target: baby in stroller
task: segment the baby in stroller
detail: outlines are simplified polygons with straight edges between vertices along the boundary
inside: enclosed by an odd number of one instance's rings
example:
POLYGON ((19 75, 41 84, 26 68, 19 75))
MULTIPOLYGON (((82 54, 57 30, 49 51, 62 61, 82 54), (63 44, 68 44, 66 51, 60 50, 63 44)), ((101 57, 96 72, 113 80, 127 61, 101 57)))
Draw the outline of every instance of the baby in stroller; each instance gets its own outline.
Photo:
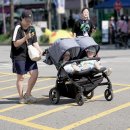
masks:
MULTIPOLYGON (((88 69, 92 69, 94 68, 98 70, 99 70, 104 67, 102 66, 100 61, 96 60, 89 60, 87 61, 82 61, 78 64, 75 62, 71 64, 68 64, 64 66, 65 71, 69 73, 74 73, 76 71, 80 71, 88 69)), ((96 54, 96 49, 94 47, 90 47, 85 50, 86 53, 86 57, 89 58, 93 58, 96 54)), ((70 60, 71 58, 70 52, 68 51, 67 50, 63 56, 63 63, 70 60)), ((106 68, 106 70, 104 70, 104 74, 105 72, 108 77, 112 72, 112 69, 110 68, 106 68)))
MULTIPOLYGON (((104 93, 105 99, 110 102, 113 98, 112 85, 110 80, 106 74, 103 72, 107 69, 103 67, 103 68, 99 70, 91 69, 85 69, 82 71, 75 71, 72 73, 68 73, 66 69, 65 70, 65 66, 77 63, 83 63, 83 61, 90 60, 96 60, 100 59, 96 56, 99 50, 99 46, 92 38, 88 37, 82 37, 84 38, 72 39, 74 38, 68 39, 60 39, 56 42, 50 47, 48 49, 46 55, 45 63, 50 64, 48 65, 54 64, 57 70, 58 70, 56 82, 55 87, 52 88, 49 92, 49 98, 51 102, 51 103, 55 104, 59 103, 60 99, 61 96, 70 98, 75 99, 78 105, 83 105, 84 103, 84 97, 88 98, 86 99, 91 99, 94 95, 94 90, 96 87, 105 85, 108 87, 107 88, 104 93), (96 53, 94 58, 82 58, 86 56, 85 51, 85 50, 89 48, 91 46, 95 46, 96 48, 96 53), (61 74, 65 73, 64 74, 64 75, 61 74), (106 81, 104 79, 105 77, 106 81), (71 60, 70 58, 71 55, 71 60)), ((74 69, 76 68, 73 65, 74 69)))

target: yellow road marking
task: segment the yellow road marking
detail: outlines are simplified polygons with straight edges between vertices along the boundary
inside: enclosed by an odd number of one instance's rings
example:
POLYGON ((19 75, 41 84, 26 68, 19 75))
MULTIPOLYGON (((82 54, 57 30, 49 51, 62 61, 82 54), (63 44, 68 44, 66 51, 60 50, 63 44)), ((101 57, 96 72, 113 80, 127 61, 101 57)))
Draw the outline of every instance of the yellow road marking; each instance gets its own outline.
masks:
POLYGON ((120 110, 125 108, 130 107, 130 102, 126 103, 122 105, 116 107, 108 110, 95 115, 89 117, 77 122, 71 124, 60 129, 61 130, 69 130, 77 127, 92 121, 100 118, 108 115, 114 112, 116 112, 120 110))
MULTIPOLYGON (((16 80, 16 77, 15 79, 11 79, 5 80, 0 81, 0 83, 2 83, 12 81, 16 80)), ((29 74, 25 75, 25 78, 31 77, 28 75, 29 74)), ((53 78, 49 78, 47 79, 51 79, 53 78)))
MULTIPOLYGON (((0 88, 0 91, 8 89, 15 88, 17 86, 10 86, 8 87, 0 88)), ((122 84, 114 84, 112 85, 119 86, 123 86, 121 85, 128 86, 130 87, 130 85, 122 84)), ((44 80, 49 80, 50 79, 51 81, 50 77, 49 79, 39 80, 36 82, 46 81, 44 80)), ((28 84, 23 84, 26 85, 28 84)))
MULTIPOLYGON (((12 110, 12 109, 19 108, 19 107, 25 106, 25 104, 24 105, 19 105, 19 104, 8 108, 2 109, 0 111, 1 114, 2 112, 6 112, 6 111, 12 110)), ((128 86, 127 88, 122 88, 122 89, 115 90, 113 93, 116 93, 130 89, 128 86)), ((101 94, 101 95, 99 95, 92 98, 92 100, 94 100, 103 97, 105 95, 101 94)), ((52 87, 53 85, 45 87, 44 88, 35 89, 33 91, 38 91, 38 90, 46 89, 46 88, 52 87)), ((18 94, 13 94, 8 96, 2 97, 2 98, 8 98, 8 97, 12 97, 18 95, 18 94)), ((53 113, 56 111, 57 112, 56 108, 55 111, 54 110, 51 110, 48 112, 48 114, 53 113)), ((35 116, 34 117, 31 117, 33 121, 33 119, 36 119, 37 118, 37 114, 36 117, 35 116)), ((44 115, 44 113, 41 114, 41 116, 40 116, 40 114, 38 114, 38 117, 40 117, 44 115), (43 114, 43 115, 42 115, 43 114)), ((67 109, 67 107, 64 108, 67 109)), ((63 110, 63 108, 61 110, 63 110)), ((68 107, 69 108, 70 106, 68 107)), ((47 115, 47 113, 46 114, 47 115)), ((73 103, 72 104, 73 104, 73 103)), ((62 107, 63 107, 63 106, 62 107)), ((29 117, 30 118, 30 117, 29 117)), ((30 119, 29 119, 30 120, 30 119)))
POLYGON ((14 109, 24 106, 26 105, 24 104, 20 104, 13 106, 3 109, 0 110, 0 113, 8 111, 14 109))
POLYGON ((50 110, 42 113, 35 116, 30 117, 23 120, 24 121, 30 121, 38 118, 41 117, 54 113, 71 107, 73 106, 65 105, 65 106, 59 107, 55 109, 50 110))
POLYGON ((0 78, 2 77, 11 76, 11 74, 9 75, 1 75, 0 78))
MULTIPOLYGON (((74 106, 69 106, 76 103, 73 103, 66 105, 64 107, 62 106, 62 108, 58 108, 42 113, 42 115, 40 116, 40 114, 33 117, 30 117, 30 119, 29 118, 27 118, 23 120, 24 123, 25 121, 29 121, 34 119, 31 119, 31 118, 34 118, 35 117, 35 119, 45 115, 44 116, 61 110, 66 109, 74 106)), ((130 89, 130 87, 127 87, 127 88, 122 88, 122 89, 115 90, 114 93, 116 93, 130 89)), ((96 99, 96 98, 99 98, 103 96, 103 94, 102 95, 95 96, 95 98, 92 99, 96 99)), ((18 108, 18 105, 17 106, 14 106, 12 107, 13 110, 14 108, 18 108), (13 107, 15 107, 13 108, 13 107)), ((24 104, 23 105, 19 105, 19 107, 21 107, 24 106, 24 104)), ((67 130, 67 129, 65 129, 65 127, 64 128, 62 128, 63 130, 67 130)), ((99 118, 103 117, 103 116, 99 116, 99 118)), ((4 112, 4 110, 3 111, 0 111, 0 112, 4 112)), ((44 128, 41 129, 45 129, 45 127, 43 126, 44 128)), ((129 106, 130 106, 130 103, 129 103, 129 106)), ((113 112, 110 112, 110 114, 113 112)), ((29 123, 29 122, 26 122, 26 123, 29 123)), ((21 122, 21 119, 20 122, 21 122)), ((14 122, 17 123, 17 122, 14 122)), ((49 130, 49 129, 46 129, 49 130)), ((9 110, 9 109, 7 108, 9 110)), ((83 125, 81 124, 81 125, 83 125)), ((71 126, 69 125, 69 126, 71 126)), ((34 127, 36 127, 34 126, 34 127)), ((123 108, 122 108, 123 109, 123 108)), ((11 109, 10 109, 11 110, 11 109)), ((7 110, 6 110, 7 111, 7 110)), ((116 110, 117 111, 117 110, 116 110)), ((114 112, 114 111, 113 111, 114 112)), ((105 115, 104 115, 105 116, 105 115)), ((6 118, 5 119, 6 119, 6 118)), ((97 118, 96 118, 97 119, 97 118)), ((15 119, 14 119, 15 120, 15 119)), ((6 120, 7 121, 7 120, 6 120)), ((12 122, 12 121, 11 121, 12 122)), ((82 121, 83 122, 83 121, 82 121)), ((86 123, 86 122, 85 122, 86 123)), ((19 124, 19 123, 18 123, 19 124)), ((84 124, 84 123, 83 123, 84 124)), ((37 125, 37 124, 36 125, 37 125)), ((75 126, 75 125, 74 125, 75 126)), ((77 126, 76 126, 77 127, 77 126)), ((41 127, 40 127, 41 128, 41 127)))
MULTIPOLYGON (((0 81, 0 83, 3 83, 16 80, 16 77, 15 79, 11 79, 5 80, 0 81)), ((26 75, 25 78, 28 78, 29 76, 30 75, 26 75)))
MULTIPOLYGON (((0 91, 8 89, 15 88, 17 86, 10 86, 8 87, 0 88, 0 91)), ((51 78, 47 78, 45 79, 39 80, 38 79, 36 83, 48 80, 51 80, 51 78)), ((22 85, 27 85, 27 83, 26 83, 22 85)))
MULTIPOLYGON (((23 120, 26 121, 31 121, 40 117, 41 117, 54 113, 62 110, 67 109, 71 107, 74 107, 72 106, 76 104, 75 103, 72 103, 65 105, 61 107, 56 108, 42 113, 38 114, 34 116, 29 117, 23 120)), ((130 87, 125 87, 127 88, 123 88, 113 91, 113 93, 118 93, 122 91, 124 91, 130 89, 130 87)), ((96 96, 91 99, 94 100, 100 98, 104 96, 104 94, 103 94, 96 96)))
MULTIPOLYGON (((5 112, 16 108, 18 108, 26 105, 25 104, 21 105, 20 104, 11 107, 3 109, 0 110, 0 113, 5 112)), ((130 87, 122 88, 122 89, 120 89, 113 91, 113 93, 116 93, 130 89, 130 87)), ((94 100, 103 97, 104 95, 103 94, 93 97, 92 100, 94 100)), ((48 114, 54 113, 56 111, 57 112, 56 108, 55 110, 51 110, 48 112, 48 114)), ((36 119, 37 118, 37 114, 36 117, 34 116, 33 117, 29 117, 29 118, 32 118, 31 120, 36 119)), ((40 116, 40 114, 38 114, 38 117, 42 117, 44 115, 44 113, 41 113, 41 116, 40 116)), ((64 106, 62 106, 62 110, 63 110, 63 107, 64 109, 67 109, 67 107, 64 106), (64 107, 65 107, 65 108, 64 107)), ((70 107, 69 105, 72 105, 76 103, 71 103, 71 104, 68 104, 69 107, 68 108, 70 107)), ((47 112, 46 112, 46 115, 47 115, 47 112)), ((33 91, 35 91, 34 89, 33 91)), ((53 86, 53 85, 52 85, 53 86)), ((51 87, 51 86, 50 87, 51 87)), ((14 95, 13 95, 14 96, 14 95)), ((72 107, 72 106, 71 107, 72 107)), ((30 119, 29 120, 30 120, 30 119)))
POLYGON ((128 84, 120 84, 114 83, 111 85, 118 86, 123 86, 130 87, 130 85, 128 84))
POLYGON ((8 87, 0 88, 0 91, 13 88, 16 88, 16 86, 10 86, 8 87))
POLYGON ((12 118, 11 117, 3 116, 0 115, 0 119, 6 121, 14 123, 25 126, 38 129, 42 130, 40 129, 45 130, 55 130, 57 129, 53 128, 41 125, 29 122, 24 122, 24 121, 12 118))
MULTIPOLYGON (((25 106, 27 104, 17 104, 17 105, 6 108, 0 110, 0 113, 8 111, 14 109, 25 106)), ((55 85, 51 85, 43 88, 35 89, 32 91, 44 90, 42 89, 47 89, 54 86, 55 85)), ((15 96, 19 94, 14 94, 9 96, 9 98, 11 96, 15 96)), ((8 96, 6 96, 2 98, 7 98, 8 96)))
MULTIPOLYGON (((75 103, 71 103, 65 106, 62 106, 62 108, 59 108, 53 109, 43 113, 39 114, 35 116, 30 117, 23 120, 30 120, 28 121, 33 120, 40 117, 53 113, 59 111, 61 109, 61 110, 66 109, 72 107, 71 105, 75 105, 75 103)), ((3 109, 0 110, 0 113, 15 109, 15 108, 19 108, 20 107, 25 106, 25 104, 21 104, 23 105, 19 104, 17 105, 3 109)), ((124 88, 113 91, 113 93, 120 93, 118 92, 124 91, 130 89, 130 87, 125 87, 127 88, 124 88)), ((104 96, 104 94, 99 95, 92 98, 92 100, 94 100, 100 98, 104 96)), ((50 87, 52 86, 49 86, 46 88, 50 87)), ((33 91, 35 91, 34 89, 33 91)))
POLYGON ((12 81, 16 80, 16 78, 14 79, 12 79, 0 81, 0 83, 2 83, 12 81))
MULTIPOLYGON (((47 89, 55 85, 51 85, 49 86, 40 88, 34 89, 33 88, 32 92, 42 90, 47 89)), ((18 93, 16 93, 14 94, 2 97, 0 97, 0 99, 8 98, 16 96, 18 96, 18 93)))
MULTIPOLYGON (((17 86, 10 86, 8 87, 0 88, 0 91, 8 89, 15 88, 17 86)), ((114 86, 129 86, 130 88, 130 85, 124 84, 117 84, 113 83, 114 86)), ((48 78, 43 80, 39 80, 36 82, 39 82, 47 80, 51 80, 53 78, 48 78)), ((28 84, 23 84, 26 85, 28 84)))
POLYGON ((17 75, 13 73, 6 73, 8 72, 4 73, 6 72, 0 72, 0 74, 5 75, 17 75))

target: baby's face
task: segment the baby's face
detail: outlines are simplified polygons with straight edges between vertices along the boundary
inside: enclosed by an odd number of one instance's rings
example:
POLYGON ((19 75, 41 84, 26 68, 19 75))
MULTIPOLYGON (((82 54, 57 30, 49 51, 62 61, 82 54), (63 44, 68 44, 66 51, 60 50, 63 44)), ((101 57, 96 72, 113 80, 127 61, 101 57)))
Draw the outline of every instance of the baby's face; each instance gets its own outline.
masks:
POLYGON ((70 59, 70 54, 66 53, 64 55, 64 61, 69 61, 70 59))
POLYGON ((87 51, 87 54, 88 58, 91 58, 95 56, 95 52, 87 51))

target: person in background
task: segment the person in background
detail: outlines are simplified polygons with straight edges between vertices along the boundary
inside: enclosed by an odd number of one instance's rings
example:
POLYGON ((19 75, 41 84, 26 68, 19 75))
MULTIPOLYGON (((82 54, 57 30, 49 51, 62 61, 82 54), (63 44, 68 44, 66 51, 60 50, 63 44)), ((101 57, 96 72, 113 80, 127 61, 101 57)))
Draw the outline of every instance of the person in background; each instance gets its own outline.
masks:
POLYGON ((67 23, 65 16, 63 19, 62 28, 62 29, 66 30, 68 26, 67 23))
POLYGON ((82 9, 81 14, 81 18, 75 22, 74 26, 72 30, 74 37, 81 36, 91 36, 91 33, 96 30, 96 28, 92 23, 90 20, 89 13, 88 7, 87 9, 86 7, 82 9))
POLYGON ((37 80, 38 74, 38 67, 36 62, 31 60, 29 57, 28 52, 28 47, 27 49, 28 44, 30 44, 36 47, 36 48, 39 52, 41 56, 42 55, 42 51, 37 41, 37 38, 35 30, 33 26, 32 25, 32 20, 33 18, 31 10, 25 10, 22 12, 20 24, 16 25, 12 38, 11 51, 11 55, 10 55, 12 60, 13 68, 13 73, 16 73, 17 75, 17 79, 16 84, 19 95, 19 103, 23 104, 24 103, 34 103, 38 100, 36 98, 31 95, 32 88, 33 88, 37 80), (30 75, 30 77, 27 84, 27 89, 24 95, 23 92, 23 85, 24 75, 26 74, 29 73, 30 75))
POLYGON ((127 34, 128 36, 128 24, 125 19, 126 18, 125 15, 121 15, 121 18, 118 20, 116 24, 117 28, 117 38, 120 37, 121 37, 123 41, 122 45, 126 48, 128 47, 127 43, 128 39, 127 34))
POLYGON ((109 22, 109 42, 110 44, 114 44, 115 42, 115 37, 116 29, 116 25, 114 17, 112 16, 109 22))
POLYGON ((72 16, 73 15, 70 15, 68 21, 68 29, 69 27, 72 31, 72 29, 74 25, 75 21, 72 16))

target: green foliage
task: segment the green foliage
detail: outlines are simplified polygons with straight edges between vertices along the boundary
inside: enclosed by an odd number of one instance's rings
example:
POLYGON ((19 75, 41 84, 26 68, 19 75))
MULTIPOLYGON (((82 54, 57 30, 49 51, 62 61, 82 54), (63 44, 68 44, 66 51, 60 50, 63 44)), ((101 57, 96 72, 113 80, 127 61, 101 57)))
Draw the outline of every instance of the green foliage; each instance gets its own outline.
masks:
POLYGON ((115 16, 114 15, 113 13, 109 13, 104 15, 104 20, 110 20, 111 16, 115 16))
POLYGON ((3 44, 10 44, 11 42, 11 38, 10 34, 1 34, 0 37, 0 45, 3 44))
POLYGON ((94 31, 92 34, 92 36, 97 43, 100 44, 101 44, 101 40, 102 36, 101 32, 98 28, 95 33, 94 31))
POLYGON ((9 34, 1 34, 0 37, 0 41, 4 41, 10 37, 9 34))
POLYGON ((42 45, 48 45, 49 39, 47 36, 43 35, 41 35, 39 39, 39 44, 42 45))

